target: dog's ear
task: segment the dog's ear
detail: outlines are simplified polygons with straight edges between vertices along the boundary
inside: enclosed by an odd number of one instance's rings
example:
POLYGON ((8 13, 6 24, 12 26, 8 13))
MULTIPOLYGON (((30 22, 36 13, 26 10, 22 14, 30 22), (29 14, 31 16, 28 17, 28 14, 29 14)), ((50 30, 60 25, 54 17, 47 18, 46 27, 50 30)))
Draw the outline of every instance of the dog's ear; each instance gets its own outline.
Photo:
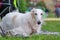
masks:
POLYGON ((34 13, 35 9, 36 8, 32 8, 31 12, 34 13))
POLYGON ((34 20, 35 18, 35 9, 34 7, 31 11, 31 15, 34 20))

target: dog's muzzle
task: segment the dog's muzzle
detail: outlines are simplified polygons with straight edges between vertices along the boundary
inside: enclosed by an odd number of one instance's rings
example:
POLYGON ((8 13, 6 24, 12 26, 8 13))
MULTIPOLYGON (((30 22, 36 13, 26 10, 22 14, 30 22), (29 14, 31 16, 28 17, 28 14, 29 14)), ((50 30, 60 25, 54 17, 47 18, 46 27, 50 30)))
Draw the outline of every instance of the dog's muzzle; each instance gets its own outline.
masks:
POLYGON ((42 23, 40 22, 39 20, 37 23, 38 25, 42 23))

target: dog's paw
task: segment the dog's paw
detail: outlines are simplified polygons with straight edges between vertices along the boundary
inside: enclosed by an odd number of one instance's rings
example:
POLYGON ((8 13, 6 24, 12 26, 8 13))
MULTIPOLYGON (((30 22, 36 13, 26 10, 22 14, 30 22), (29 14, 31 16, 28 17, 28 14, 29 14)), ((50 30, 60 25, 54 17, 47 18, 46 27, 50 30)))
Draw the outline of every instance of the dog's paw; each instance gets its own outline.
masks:
POLYGON ((25 33, 23 33, 23 37, 29 37, 29 35, 25 33))
POLYGON ((39 33, 40 35, 42 31, 37 31, 36 35, 37 34, 38 35, 39 33))

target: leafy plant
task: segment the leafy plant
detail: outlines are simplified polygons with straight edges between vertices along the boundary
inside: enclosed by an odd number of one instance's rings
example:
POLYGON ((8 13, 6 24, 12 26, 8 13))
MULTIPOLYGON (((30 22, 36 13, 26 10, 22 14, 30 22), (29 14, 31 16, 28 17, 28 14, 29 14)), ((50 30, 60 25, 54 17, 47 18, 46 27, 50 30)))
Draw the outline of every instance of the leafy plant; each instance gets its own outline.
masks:
POLYGON ((41 2, 38 2, 36 6, 39 7, 45 11, 46 6, 44 2, 43 1, 39 1, 41 2))
POLYGON ((25 0, 19 0, 19 5, 16 6, 19 8, 19 12, 24 13, 26 10, 27 9, 26 5, 27 7, 26 2, 25 0))

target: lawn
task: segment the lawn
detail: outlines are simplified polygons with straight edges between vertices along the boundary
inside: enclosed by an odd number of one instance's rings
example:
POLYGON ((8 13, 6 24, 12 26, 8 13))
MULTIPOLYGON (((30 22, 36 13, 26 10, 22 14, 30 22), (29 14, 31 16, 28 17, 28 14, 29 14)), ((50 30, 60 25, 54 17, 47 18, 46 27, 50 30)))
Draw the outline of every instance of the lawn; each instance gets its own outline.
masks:
POLYGON ((55 13, 49 12, 48 17, 49 18, 56 18, 56 17, 55 13))
POLYGON ((32 36, 27 38, 15 37, 3 37, 5 38, 1 37, 0 36, 0 40, 60 40, 60 36, 52 35, 34 35, 36 36, 32 36))
POLYGON ((43 24, 42 30, 51 31, 56 32, 60 32, 60 21, 46 21, 44 26, 43 24))

